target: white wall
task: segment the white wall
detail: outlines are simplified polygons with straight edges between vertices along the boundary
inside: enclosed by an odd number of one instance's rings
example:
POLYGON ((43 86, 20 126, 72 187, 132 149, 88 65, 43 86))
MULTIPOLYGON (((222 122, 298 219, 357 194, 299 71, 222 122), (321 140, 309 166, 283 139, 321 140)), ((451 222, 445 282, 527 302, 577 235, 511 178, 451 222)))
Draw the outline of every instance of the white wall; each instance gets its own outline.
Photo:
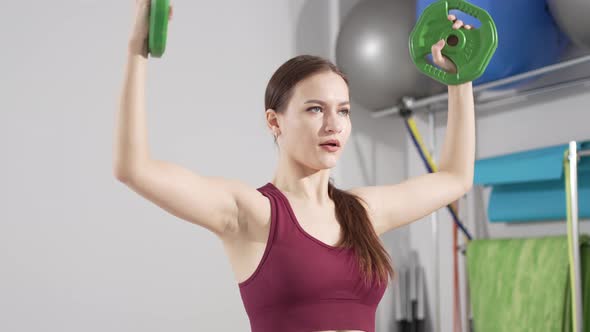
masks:
MULTIPOLYGON (((126 38, 131 24, 132 2, 86 1, 63 3, 13 1, 4 6, 6 14, 0 22, 6 45, 0 63, 0 151, 4 152, 0 192, 2 219, 0 223, 0 329, 8 331, 190 331, 201 328, 223 331, 247 331, 249 326, 234 278, 220 242, 205 230, 171 216, 116 181, 112 174, 112 151, 114 120, 124 69, 126 38)), ((269 1, 175 1, 175 17, 170 27, 169 46, 163 59, 150 60, 148 70, 148 131, 153 156, 175 162, 202 174, 238 178, 258 187, 269 180, 275 167, 276 154, 271 137, 264 127, 263 92, 270 75, 282 63, 296 54, 308 53, 331 57, 333 3, 309 0, 269 1)), ((590 96, 588 92, 525 106, 521 105, 477 114, 477 154, 481 157, 589 138, 587 106, 590 96)), ((396 183, 425 172, 399 118, 372 119, 367 109, 353 103, 353 136, 335 173, 339 188, 396 183)), ((417 249, 428 274, 428 294, 434 294, 430 221, 426 219, 383 235, 383 242, 397 264, 401 264, 410 249, 417 249)), ((442 331, 451 331, 450 219, 443 210, 439 213, 441 271, 442 331)), ((486 233, 493 236, 563 232, 563 224, 545 223, 533 226, 489 225, 486 233)), ((378 309, 377 326, 379 332, 394 331, 392 289, 388 289, 378 309)), ((438 113, 437 141, 442 144, 446 119, 438 113)), ((358 0, 341 0, 340 17, 346 14, 358 0)), ((425 117, 421 116, 418 124, 428 140, 425 117)))
MULTIPOLYGON (((163 331, 188 331, 201 328, 223 331, 248 331, 248 320, 221 244, 208 232, 168 214, 116 181, 112 174, 112 151, 114 123, 125 62, 126 42, 132 18, 132 1, 123 3, 86 1, 54 4, 47 2, 10 2, 5 11, 15 13, 0 22, 2 29, 15 31, 4 38, 12 47, 3 51, 0 109, 2 113, 0 144, 5 154, 2 181, 3 218, 0 224, 0 261, 4 262, 0 278, 0 328, 12 331, 163 331)), ((269 181, 276 164, 276 150, 264 125, 263 92, 270 75, 280 64, 296 54, 308 53, 331 57, 335 25, 334 3, 305 0, 243 2, 239 1, 194 2, 176 0, 165 57, 149 60, 147 91, 148 132, 152 154, 157 158, 175 162, 201 174, 239 178, 257 187, 269 181)), ((403 125, 394 118, 376 122, 365 109, 357 105, 352 115, 353 131, 349 146, 334 174, 340 188, 400 181, 406 173, 402 158, 405 154, 403 125)), ((395 258, 408 246, 406 229, 385 236, 384 243, 395 258)), ((392 306, 390 288, 379 308, 377 328, 385 332, 392 306)))
MULTIPOLYGON (((112 160, 115 117, 126 57, 126 41, 132 21, 133 1, 14 1, 3 4, 1 25, 3 44, 0 66, 0 148, 2 152, 0 246, 0 331, 143 331, 248 331, 249 325, 234 278, 220 242, 207 231, 168 214, 119 183, 112 174, 112 160)), ((147 111, 150 146, 154 157, 175 162, 201 174, 241 179, 257 187, 270 180, 275 167, 276 149, 264 125, 263 92, 273 70, 296 53, 296 36, 304 1, 199 1, 175 0, 175 17, 171 25, 165 58, 148 61, 147 111)))

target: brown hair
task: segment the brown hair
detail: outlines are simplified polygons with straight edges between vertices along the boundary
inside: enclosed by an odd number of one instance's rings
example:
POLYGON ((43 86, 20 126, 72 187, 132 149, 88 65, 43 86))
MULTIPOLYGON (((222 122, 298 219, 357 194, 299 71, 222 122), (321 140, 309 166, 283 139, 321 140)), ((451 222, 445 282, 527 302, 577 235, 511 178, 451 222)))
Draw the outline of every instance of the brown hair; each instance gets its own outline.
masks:
MULTIPOLYGON (((339 189, 334 186, 330 177, 328 188, 329 197, 334 201, 337 219, 342 229, 343 237, 336 246, 354 249, 357 255, 360 268, 364 273, 364 281, 369 284, 376 277, 379 284, 386 282, 388 276, 393 279, 394 272, 390 258, 373 228, 365 208, 360 202, 362 198, 339 189)), ((330 71, 339 75, 348 84, 348 79, 332 62, 320 57, 308 55, 302 55, 290 59, 277 69, 268 83, 265 94, 265 110, 272 109, 279 113, 285 111, 289 101, 293 94, 296 84, 308 77, 318 73, 330 71)))

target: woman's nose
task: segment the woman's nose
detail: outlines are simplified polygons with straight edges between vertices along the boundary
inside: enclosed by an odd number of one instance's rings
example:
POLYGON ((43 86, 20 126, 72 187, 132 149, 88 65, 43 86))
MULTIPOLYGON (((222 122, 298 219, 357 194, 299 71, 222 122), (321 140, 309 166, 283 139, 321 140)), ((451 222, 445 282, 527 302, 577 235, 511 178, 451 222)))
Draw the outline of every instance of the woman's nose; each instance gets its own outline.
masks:
POLYGON ((325 130, 329 132, 332 132, 339 133, 344 129, 345 123, 342 119, 338 119, 334 117, 331 118, 326 120, 325 130))

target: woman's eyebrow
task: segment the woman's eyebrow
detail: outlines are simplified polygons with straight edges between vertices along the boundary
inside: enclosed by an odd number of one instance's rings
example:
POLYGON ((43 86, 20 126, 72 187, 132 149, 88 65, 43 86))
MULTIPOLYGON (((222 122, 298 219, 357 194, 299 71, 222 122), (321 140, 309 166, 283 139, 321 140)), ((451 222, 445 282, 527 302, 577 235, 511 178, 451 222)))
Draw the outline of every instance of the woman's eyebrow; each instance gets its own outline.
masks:
MULTIPOLYGON (((320 100, 313 99, 305 102, 305 104, 315 103, 317 104, 326 105, 326 103, 320 100)), ((347 105, 350 104, 349 101, 344 101, 340 103, 339 102, 339 106, 347 105)))

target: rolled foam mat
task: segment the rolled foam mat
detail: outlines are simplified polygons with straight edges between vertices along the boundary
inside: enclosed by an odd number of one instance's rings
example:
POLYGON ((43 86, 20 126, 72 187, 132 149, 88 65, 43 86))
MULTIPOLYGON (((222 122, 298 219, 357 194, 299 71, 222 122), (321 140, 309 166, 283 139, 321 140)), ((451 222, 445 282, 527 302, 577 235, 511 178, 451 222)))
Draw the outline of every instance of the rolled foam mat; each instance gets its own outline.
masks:
MULTIPOLYGON (((565 188, 563 182, 564 171, 563 166, 564 151, 569 147, 565 144, 477 160, 475 164, 474 184, 492 187, 488 207, 488 218, 490 222, 519 222, 553 220, 565 220, 566 216, 565 188)), ((590 158, 582 158, 578 165, 578 177, 579 215, 581 219, 590 218, 590 205, 584 202, 590 202, 590 158)), ((578 143, 578 149, 583 150, 590 149, 590 141, 578 143)))

